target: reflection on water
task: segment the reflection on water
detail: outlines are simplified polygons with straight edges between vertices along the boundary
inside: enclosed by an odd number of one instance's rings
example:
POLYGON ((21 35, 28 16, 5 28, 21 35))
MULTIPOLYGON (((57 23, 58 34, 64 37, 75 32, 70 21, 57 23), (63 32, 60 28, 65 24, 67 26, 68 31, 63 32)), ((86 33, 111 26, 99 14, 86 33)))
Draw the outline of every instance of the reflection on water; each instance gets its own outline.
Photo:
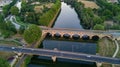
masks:
MULTIPOLYGON (((96 52, 96 43, 89 43, 77 42, 63 41, 49 40, 45 39, 42 44, 42 46, 41 44, 42 48, 46 49, 50 49, 54 50, 52 49, 57 48, 59 50, 67 51, 78 52, 91 54, 95 54, 96 52)), ((96 67, 95 63, 91 62, 80 61, 76 61, 65 59, 57 58, 57 62, 53 62, 51 59, 51 57, 35 56, 34 56, 31 61, 31 63, 27 66, 30 67, 96 67)), ((83 29, 81 25, 80 26, 80 21, 78 17, 76 12, 75 12, 74 8, 72 8, 68 5, 66 3, 62 2, 61 11, 53 26, 53 28, 70 28, 83 29)))
POLYGON ((33 58, 32 57, 32 62, 27 66, 30 67, 96 67, 95 63, 93 63, 82 61, 75 61, 63 59, 60 58, 59 60, 58 57, 56 62, 53 62, 50 57, 45 57, 39 56, 39 59, 33 58), (46 59, 47 59, 47 60, 46 61, 46 59), (59 62, 58 63, 58 61, 59 61, 59 62), (80 65, 80 63, 81 63, 81 64, 80 65))
POLYGON ((96 54, 96 44, 94 43, 89 43, 81 42, 77 42, 63 41, 49 40, 44 40, 43 43, 43 48, 45 49, 49 49, 54 50, 52 49, 57 48, 59 50, 65 51, 78 52, 92 54, 96 54))
MULTIPOLYGON (((96 43, 78 42, 63 41, 51 40, 46 39, 42 42, 41 47, 45 49, 49 49, 53 50, 55 48, 59 49, 57 50, 67 51, 76 52, 85 53, 92 54, 96 54, 96 46, 97 48, 96 43)), ((75 67, 73 66, 78 67, 96 67, 95 63, 91 62, 76 60, 77 61, 69 59, 57 58, 57 61, 53 63, 52 59, 51 58, 51 57, 38 56, 34 56, 32 59, 31 63, 27 66, 30 67, 61 67, 59 66, 66 67, 75 67)))
POLYGON ((77 14, 74 9, 75 8, 71 8, 70 5, 65 4, 67 3, 62 2, 61 11, 61 12, 56 21, 55 22, 54 26, 52 27, 57 28, 70 28, 83 29, 81 25, 80 26, 80 21, 77 14))

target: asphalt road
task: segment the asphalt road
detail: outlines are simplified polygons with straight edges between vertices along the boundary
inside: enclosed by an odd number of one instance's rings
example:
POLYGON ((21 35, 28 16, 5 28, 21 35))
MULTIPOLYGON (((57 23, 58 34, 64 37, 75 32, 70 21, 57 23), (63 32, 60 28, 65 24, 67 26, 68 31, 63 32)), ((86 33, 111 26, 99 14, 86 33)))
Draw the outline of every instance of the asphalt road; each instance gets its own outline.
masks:
POLYGON ((59 58, 63 58, 75 60, 83 60, 95 62, 102 62, 116 64, 120 64, 120 59, 117 58, 105 57, 93 55, 80 53, 76 53, 63 51, 60 51, 56 50, 58 51, 53 50, 39 49, 28 48, 14 47, 0 46, 0 51, 15 52, 19 52, 27 54, 41 55, 44 56, 51 56, 49 57, 53 56, 57 56, 59 58))

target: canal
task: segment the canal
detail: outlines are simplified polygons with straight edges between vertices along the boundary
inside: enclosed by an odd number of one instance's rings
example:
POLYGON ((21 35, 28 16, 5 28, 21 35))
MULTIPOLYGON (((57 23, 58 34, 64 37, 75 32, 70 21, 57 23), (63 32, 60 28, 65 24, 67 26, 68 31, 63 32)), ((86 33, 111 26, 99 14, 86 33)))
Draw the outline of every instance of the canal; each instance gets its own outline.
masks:
MULTIPOLYGON (((67 51, 76 52, 85 53, 92 54, 96 54, 96 43, 79 42, 72 41, 58 40, 57 40, 45 38, 40 47, 46 49, 50 49, 52 50, 56 48, 59 50, 67 51)), ((27 66, 30 67, 96 67, 95 63, 91 62, 93 63, 90 62, 82 61, 75 61, 66 59, 58 58, 57 57, 57 62, 53 62, 50 57, 36 56, 34 56, 31 61, 31 63, 27 66)), ((79 29, 83 29, 80 23, 80 20, 75 10, 71 6, 66 4, 67 3, 62 2, 61 9, 61 11, 53 26, 53 28, 70 28, 79 29)))

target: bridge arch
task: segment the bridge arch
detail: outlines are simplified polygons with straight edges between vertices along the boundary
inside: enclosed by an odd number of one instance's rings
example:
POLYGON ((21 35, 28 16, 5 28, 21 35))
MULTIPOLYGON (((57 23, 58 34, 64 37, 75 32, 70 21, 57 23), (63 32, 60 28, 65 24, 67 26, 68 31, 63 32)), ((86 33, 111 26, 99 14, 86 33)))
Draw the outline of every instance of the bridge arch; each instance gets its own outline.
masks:
POLYGON ((110 36, 104 36, 101 38, 105 38, 112 39, 110 36))
POLYGON ((91 37, 87 35, 83 35, 82 38, 84 40, 89 40, 90 38, 91 37))
POLYGON ((70 37, 70 35, 69 34, 65 34, 62 36, 66 39, 69 39, 70 37))
POLYGON ((75 41, 76 40, 80 39, 80 35, 76 34, 73 34, 72 37, 75 41))
POLYGON ((46 37, 52 37, 52 34, 48 32, 46 33, 46 37))
POLYGON ((92 40, 97 41, 101 38, 97 35, 93 35, 92 38, 92 40))
POLYGON ((61 36, 61 34, 57 33, 55 33, 54 36, 56 38, 60 38, 61 36))

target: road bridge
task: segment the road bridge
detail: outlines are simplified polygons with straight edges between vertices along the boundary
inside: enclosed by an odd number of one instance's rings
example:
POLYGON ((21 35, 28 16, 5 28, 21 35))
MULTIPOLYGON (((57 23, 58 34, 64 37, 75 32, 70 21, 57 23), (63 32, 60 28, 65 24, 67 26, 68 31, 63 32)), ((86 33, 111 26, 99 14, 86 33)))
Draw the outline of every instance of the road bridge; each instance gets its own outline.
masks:
POLYGON ((120 64, 120 59, 115 58, 107 57, 100 56, 87 54, 79 53, 68 52, 64 51, 54 50, 40 49, 27 48, 17 47, 12 47, 4 46, 0 46, 0 51, 15 52, 25 53, 26 54, 38 55, 42 56, 40 55, 45 56, 52 57, 53 56, 54 57, 55 56, 59 58, 62 58, 76 60, 82 60, 94 62, 105 63, 120 64))

